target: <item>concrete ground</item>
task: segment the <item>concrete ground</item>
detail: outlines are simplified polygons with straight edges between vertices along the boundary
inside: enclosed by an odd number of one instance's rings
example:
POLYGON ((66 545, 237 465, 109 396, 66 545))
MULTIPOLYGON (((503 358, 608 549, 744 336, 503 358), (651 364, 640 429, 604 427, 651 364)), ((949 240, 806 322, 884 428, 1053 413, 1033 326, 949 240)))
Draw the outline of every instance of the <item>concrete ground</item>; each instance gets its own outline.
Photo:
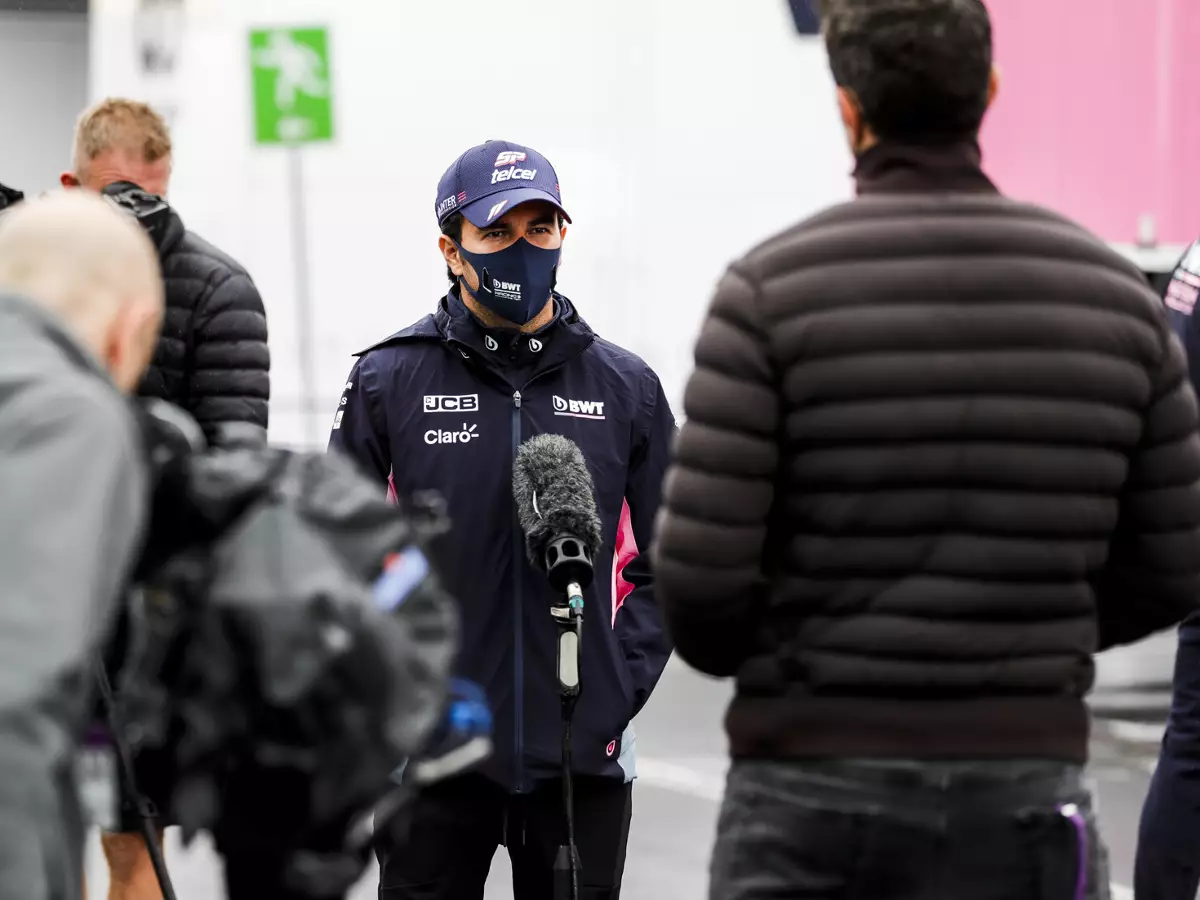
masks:
MULTIPOLYGON (((634 817, 623 898, 627 900, 700 900, 706 896, 707 868, 726 761, 720 721, 731 690, 728 684, 705 679, 674 660, 636 726, 639 778, 634 797, 634 817)), ((1097 703, 1134 710, 1121 721, 1097 720, 1091 774, 1104 836, 1111 852, 1115 900, 1128 900, 1138 816, 1161 733, 1160 705, 1165 703, 1164 683, 1169 678, 1174 642, 1170 634, 1100 660, 1097 703)), ((169 861, 179 900, 223 900, 219 862, 202 841, 184 851, 168 836, 169 861)), ((507 858, 501 851, 495 858, 486 900, 511 898, 507 858)), ((89 851, 89 895, 101 899, 107 880, 95 837, 89 851)), ((352 896, 352 900, 367 900, 376 896, 376 875, 369 871, 352 896)))

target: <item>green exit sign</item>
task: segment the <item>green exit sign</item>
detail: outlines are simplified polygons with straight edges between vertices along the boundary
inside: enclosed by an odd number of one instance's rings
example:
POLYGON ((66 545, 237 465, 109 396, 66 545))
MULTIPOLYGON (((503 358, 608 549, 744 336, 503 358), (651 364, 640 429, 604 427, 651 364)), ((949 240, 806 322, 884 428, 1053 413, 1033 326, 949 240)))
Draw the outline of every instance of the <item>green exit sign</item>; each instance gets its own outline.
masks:
POLYGON ((251 67, 256 143, 261 144, 298 144, 330 141, 333 137, 333 102, 330 72, 327 28, 320 27, 255 29, 250 32, 251 67))

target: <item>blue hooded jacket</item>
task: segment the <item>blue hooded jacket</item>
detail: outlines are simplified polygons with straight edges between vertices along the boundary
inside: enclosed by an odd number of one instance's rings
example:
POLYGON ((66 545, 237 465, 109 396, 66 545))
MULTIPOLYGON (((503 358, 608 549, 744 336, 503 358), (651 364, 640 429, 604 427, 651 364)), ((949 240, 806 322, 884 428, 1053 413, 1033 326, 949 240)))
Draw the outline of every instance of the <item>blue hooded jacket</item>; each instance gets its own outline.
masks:
POLYGON ((1172 277, 1165 289, 1163 298, 1174 330, 1184 346, 1187 353, 1191 382, 1196 393, 1200 397, 1200 318, 1195 315, 1196 302, 1200 292, 1200 240, 1191 245, 1176 267, 1172 277))
POLYGON ((658 377, 641 358, 596 336, 565 297, 555 294, 555 320, 534 334, 483 327, 452 290, 435 313, 357 355, 336 415, 329 447, 349 455, 402 500, 420 490, 434 489, 444 496, 453 525, 440 558, 447 587, 461 603, 463 630, 456 674, 484 685, 495 717, 495 752, 482 771, 513 793, 528 792, 536 782, 561 775, 561 715, 556 676, 556 629, 549 609, 559 600, 545 577, 529 565, 512 495, 512 465, 519 443, 541 433, 558 433, 578 443, 593 475, 605 542, 595 557, 595 581, 585 593, 581 686, 572 732, 574 772, 631 780, 635 775, 631 719, 648 700, 672 652, 654 596, 648 553, 637 555, 619 574, 632 588, 617 608, 615 563, 625 509, 638 549, 648 550, 676 424, 658 377))

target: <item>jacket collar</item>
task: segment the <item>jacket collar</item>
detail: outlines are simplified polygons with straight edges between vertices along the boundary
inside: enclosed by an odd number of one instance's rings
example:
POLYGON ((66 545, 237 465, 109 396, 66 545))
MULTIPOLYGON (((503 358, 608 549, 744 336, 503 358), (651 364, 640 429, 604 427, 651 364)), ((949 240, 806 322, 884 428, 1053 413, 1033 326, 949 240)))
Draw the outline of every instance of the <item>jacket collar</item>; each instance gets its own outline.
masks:
POLYGON ((582 352, 594 341, 595 336, 590 328, 578 315, 568 298, 560 294, 554 293, 555 314, 550 323, 535 332, 522 332, 517 329, 487 328, 466 308, 455 287, 443 298, 434 316, 434 323, 443 340, 455 346, 465 359, 475 358, 503 376, 524 371, 535 373, 558 366, 582 352))
POLYGON ((948 145, 920 145, 895 142, 882 142, 865 151, 858 158, 854 173, 858 194, 952 192, 997 194, 999 190, 981 169, 981 151, 976 141, 970 140, 948 145))
POLYGON ((186 233, 186 228, 181 218, 174 208, 170 206, 163 232, 157 247, 160 258, 164 258, 172 253, 182 241, 186 233))

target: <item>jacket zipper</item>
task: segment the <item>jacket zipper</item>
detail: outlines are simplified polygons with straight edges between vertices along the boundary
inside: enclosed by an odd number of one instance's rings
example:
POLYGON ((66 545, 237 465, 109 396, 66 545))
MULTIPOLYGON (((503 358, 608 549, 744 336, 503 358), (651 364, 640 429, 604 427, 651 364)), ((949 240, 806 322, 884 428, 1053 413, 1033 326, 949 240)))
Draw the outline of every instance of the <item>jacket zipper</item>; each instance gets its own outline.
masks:
MULTIPOLYGON (((516 793, 525 793, 523 758, 524 750, 523 589, 523 567, 525 559, 525 538, 514 509, 513 524, 514 534, 513 547, 514 625, 515 636, 514 651, 515 709, 514 762, 516 773, 516 793)), ((514 464, 521 442, 521 421, 522 391, 536 380, 565 366, 570 360, 565 360, 559 364, 534 375, 525 382, 521 389, 514 390, 512 414, 511 441, 512 460, 514 464)))
MULTIPOLYGON (((522 577, 525 540, 514 506, 513 521, 514 536, 513 543, 514 627, 515 635, 514 653, 515 711, 514 751, 515 787, 517 793, 524 793, 523 771, 524 728, 523 643, 523 590, 522 577)), ((514 464, 521 440, 521 392, 517 389, 512 396, 513 404, 511 424, 511 449, 514 464)))
MULTIPOLYGON (((523 623, 523 584, 522 571, 525 555, 525 537, 518 520, 514 506, 512 524, 513 532, 514 640, 514 687, 515 691, 514 716, 515 727, 514 747, 515 790, 517 794, 526 792, 523 767, 524 745, 524 678, 523 655, 524 646, 523 623)), ((571 357, 547 369, 537 373, 527 380, 521 389, 515 389, 512 395, 511 432, 511 452, 514 465, 521 441, 521 421, 522 391, 534 381, 564 367, 576 357, 571 357)), ((580 354, 585 351, 587 347, 580 349, 580 354)))

